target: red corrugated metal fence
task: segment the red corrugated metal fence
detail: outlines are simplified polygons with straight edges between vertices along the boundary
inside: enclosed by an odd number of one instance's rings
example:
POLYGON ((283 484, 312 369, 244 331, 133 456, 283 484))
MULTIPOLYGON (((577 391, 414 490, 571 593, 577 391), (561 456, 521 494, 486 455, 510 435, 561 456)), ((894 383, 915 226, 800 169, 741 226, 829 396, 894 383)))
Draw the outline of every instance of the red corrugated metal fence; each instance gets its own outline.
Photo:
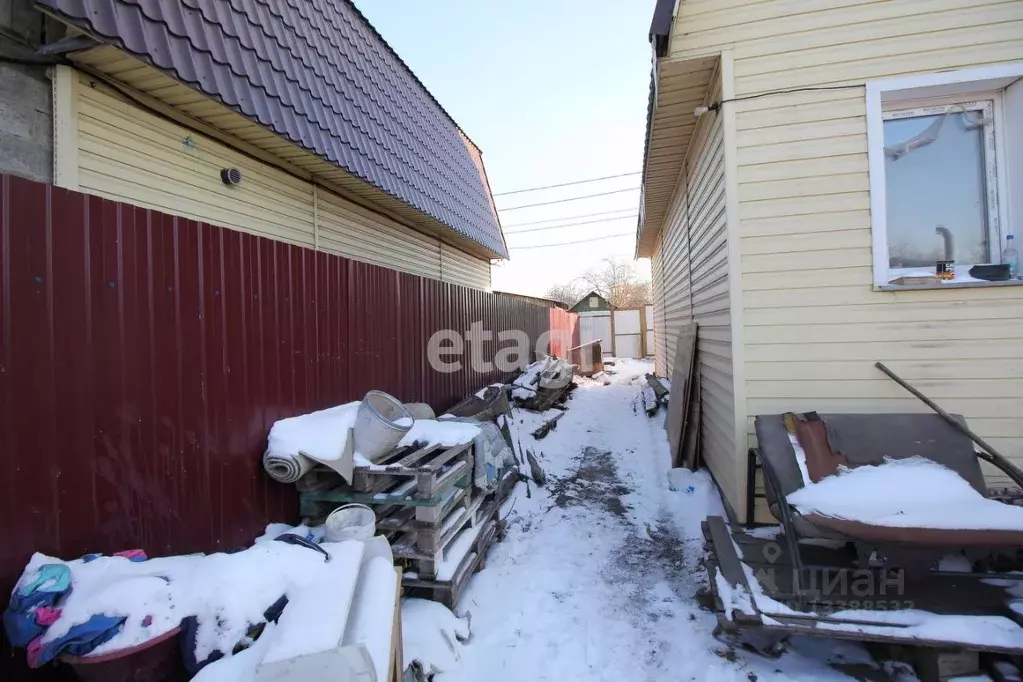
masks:
MULTIPOLYGON (((268 520, 294 520, 296 505, 292 488, 269 480, 259 466, 267 429, 280 418, 360 398, 368 389, 383 389, 406 401, 424 401, 443 409, 484 384, 503 378, 498 371, 439 373, 426 363, 427 339, 439 328, 464 332, 477 319, 489 330, 522 329, 535 341, 551 324, 546 308, 20 179, 0 175, 0 460, 3 470, 0 534, 0 589, 8 590, 33 550, 65 557, 137 547, 158 554, 227 548, 247 544, 268 520)), ((488 342, 482 356, 491 358, 498 343, 488 342)))
POLYGON ((578 323, 578 315, 559 308, 549 308, 550 346, 551 354, 566 358, 567 351, 580 343, 578 323))

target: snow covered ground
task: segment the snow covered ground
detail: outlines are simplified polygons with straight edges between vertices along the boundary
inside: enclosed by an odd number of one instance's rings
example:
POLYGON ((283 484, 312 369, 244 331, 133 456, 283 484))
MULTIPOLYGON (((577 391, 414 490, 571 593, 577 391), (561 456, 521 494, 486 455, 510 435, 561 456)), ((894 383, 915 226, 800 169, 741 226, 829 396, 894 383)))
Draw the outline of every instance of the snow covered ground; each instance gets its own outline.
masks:
POLYGON ((856 645, 824 640, 795 640, 783 657, 772 661, 714 639, 715 615, 699 608, 696 594, 706 583, 700 523, 707 514, 722 514, 720 500, 707 473, 676 470, 671 473, 662 413, 648 419, 638 401, 652 362, 619 359, 611 375, 581 380, 558 427, 540 442, 528 435, 542 422, 540 416, 516 409, 512 430, 525 449, 534 449, 550 480, 544 490, 532 486, 530 499, 521 483, 512 497, 508 537, 489 552, 486 568, 474 577, 457 610, 472 613, 472 639, 461 649, 458 667, 437 676, 438 682, 485 682, 626 680, 643 681, 851 680, 846 674, 877 672, 867 653, 856 645))

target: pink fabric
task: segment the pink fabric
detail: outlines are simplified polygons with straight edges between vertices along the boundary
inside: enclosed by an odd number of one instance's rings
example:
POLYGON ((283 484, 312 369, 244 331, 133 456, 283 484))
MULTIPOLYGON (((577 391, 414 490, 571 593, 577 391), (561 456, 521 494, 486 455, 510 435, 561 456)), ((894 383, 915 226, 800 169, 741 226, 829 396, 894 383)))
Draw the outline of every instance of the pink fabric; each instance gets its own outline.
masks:
POLYGON ((26 651, 26 656, 28 663, 31 668, 37 668, 39 665, 39 658, 42 647, 42 635, 32 640, 28 645, 26 651))
POLYGON ((142 549, 133 549, 131 550, 125 550, 114 553, 113 556, 125 558, 130 560, 135 559, 145 559, 148 557, 142 549))
POLYGON ((35 620, 39 625, 50 626, 58 620, 62 612, 61 609, 50 606, 42 606, 35 610, 35 620))

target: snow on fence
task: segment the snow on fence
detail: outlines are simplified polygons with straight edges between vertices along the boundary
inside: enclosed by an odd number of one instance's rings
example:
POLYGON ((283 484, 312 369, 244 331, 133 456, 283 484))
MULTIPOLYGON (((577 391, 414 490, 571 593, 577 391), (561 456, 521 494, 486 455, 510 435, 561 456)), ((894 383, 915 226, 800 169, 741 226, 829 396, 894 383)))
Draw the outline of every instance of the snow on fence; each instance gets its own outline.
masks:
POLYGON ((460 372, 438 373, 427 364, 427 341, 436 329, 468 330, 471 322, 482 319, 486 330, 524 330, 534 344, 556 318, 544 307, 165 214, 12 177, 0 175, 0 463, 4 468, 0 538, 0 593, 7 594, 33 551, 64 557, 142 547, 152 555, 226 549, 249 544, 268 521, 292 520, 298 511, 293 487, 274 483, 262 473, 260 459, 270 425, 278 419, 358 399, 372 388, 444 409, 484 385, 507 378, 496 368, 481 374, 466 363, 460 372))

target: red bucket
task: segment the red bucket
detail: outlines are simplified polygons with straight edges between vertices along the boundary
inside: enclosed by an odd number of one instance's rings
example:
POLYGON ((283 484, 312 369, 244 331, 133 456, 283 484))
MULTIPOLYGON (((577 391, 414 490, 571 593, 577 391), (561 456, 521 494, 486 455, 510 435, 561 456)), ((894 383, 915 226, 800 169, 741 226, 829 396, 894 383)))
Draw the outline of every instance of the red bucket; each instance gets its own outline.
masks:
POLYGON ((62 653, 58 660, 71 666, 79 679, 83 682, 166 682, 170 680, 186 679, 180 650, 179 635, 181 631, 180 626, 152 639, 132 647, 96 656, 76 656, 62 653))

